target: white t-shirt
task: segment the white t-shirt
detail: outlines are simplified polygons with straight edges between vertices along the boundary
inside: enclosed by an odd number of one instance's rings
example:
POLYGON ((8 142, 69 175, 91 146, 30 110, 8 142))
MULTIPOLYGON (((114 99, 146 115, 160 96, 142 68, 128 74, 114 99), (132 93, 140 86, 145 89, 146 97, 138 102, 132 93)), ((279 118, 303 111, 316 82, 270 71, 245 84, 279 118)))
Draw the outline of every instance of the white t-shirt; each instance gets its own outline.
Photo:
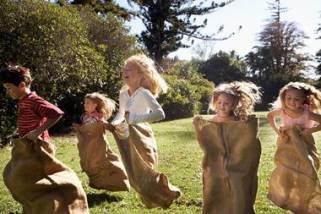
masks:
POLYGON ((148 90, 140 86, 131 96, 128 93, 128 89, 126 88, 120 91, 119 100, 119 110, 117 114, 112 123, 116 125, 122 122, 125 116, 125 112, 128 111, 129 113, 128 124, 136 124, 142 122, 152 122, 161 120, 165 118, 165 114, 162 108, 152 93, 148 90))

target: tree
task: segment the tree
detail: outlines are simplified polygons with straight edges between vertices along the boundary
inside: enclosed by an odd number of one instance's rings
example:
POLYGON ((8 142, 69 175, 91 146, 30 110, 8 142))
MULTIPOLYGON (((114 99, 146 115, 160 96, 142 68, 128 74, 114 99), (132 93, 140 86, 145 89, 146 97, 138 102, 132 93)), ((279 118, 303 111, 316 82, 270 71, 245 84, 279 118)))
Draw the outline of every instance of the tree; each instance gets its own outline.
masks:
POLYGON ((294 22, 281 21, 281 13, 285 11, 280 5, 280 0, 275 0, 275 2, 271 5, 270 10, 272 10, 272 19, 265 26, 263 30, 259 35, 260 46, 256 46, 257 53, 264 54, 266 60, 268 60, 269 69, 267 70, 271 73, 282 73, 292 75, 297 75, 306 68, 305 63, 309 58, 306 54, 299 53, 299 50, 305 46, 304 41, 307 37, 305 36, 304 32, 299 29, 294 22))
POLYGON ((303 40, 307 38, 304 33, 298 28, 295 23, 281 20, 281 14, 285 12, 285 8, 282 8, 280 4, 280 0, 275 0, 270 4, 271 18, 260 33, 258 39, 260 44, 254 47, 254 51, 252 51, 246 56, 246 60, 250 68, 250 75, 256 83, 263 87, 265 94, 263 100, 263 104, 265 105, 273 100, 277 94, 278 90, 287 82, 291 80, 296 80, 302 76, 302 71, 307 68, 307 62, 310 58, 307 54, 299 52, 305 45, 303 40))
POLYGON ((209 59, 204 62, 200 62, 199 69, 200 73, 204 74, 207 79, 215 83, 216 85, 225 82, 229 82, 237 80, 245 80, 246 78, 247 67, 245 62, 233 51, 229 53, 228 53, 220 51, 219 52, 210 57, 209 59))
MULTIPOLYGON (((80 11, 73 7, 60 7, 49 2, 41 1, 22 1, 0 0, 0 67, 6 66, 8 62, 16 62, 31 69, 33 80, 32 89, 42 96, 61 107, 66 114, 56 127, 70 125, 75 116, 79 116, 83 110, 81 104, 84 94, 95 91, 102 91, 115 99, 121 86, 119 68, 122 62, 135 48, 135 38, 128 35, 128 30, 123 26, 123 22, 111 15, 98 16, 82 7, 80 11)), ((0 139, 12 131, 15 124, 13 103, 5 95, 5 91, 1 88, 0 93, 0 139)))
MULTIPOLYGON (((139 7, 138 11, 131 11, 134 13, 142 20, 146 28, 147 29, 140 34, 140 39, 144 44, 152 57, 154 57, 156 61, 161 62, 164 56, 165 56, 171 52, 176 50, 181 47, 188 47, 189 45, 181 41, 185 37, 207 40, 215 40, 216 34, 212 35, 204 35, 200 33, 200 29, 204 28, 207 23, 206 18, 202 23, 198 23, 197 17, 213 12, 215 9, 223 7, 235 0, 226 1, 219 4, 213 1, 203 0, 196 1, 188 0, 128 0, 129 4, 134 3, 139 7)), ((218 31, 218 32, 222 31, 222 26, 218 31)), ((226 39, 226 37, 220 39, 226 39)))
POLYGON ((122 7, 117 4, 112 0, 71 0, 73 1, 65 0, 56 0, 56 4, 57 3, 62 6, 64 6, 68 4, 77 5, 89 6, 98 14, 105 14, 111 13, 119 17, 121 17, 127 20, 130 18, 130 15, 126 9, 122 7))
POLYGON ((168 92, 160 95, 159 99, 158 99, 164 110, 166 115, 167 120, 194 116, 193 115, 201 113, 202 114, 206 113, 208 108, 209 103, 213 90, 213 83, 203 78, 201 74, 198 73, 194 63, 190 62, 174 61, 168 68, 164 73, 164 77, 166 81, 169 86, 168 92))
POLYGON ((119 90, 121 86, 121 81, 120 68, 125 60, 125 59, 139 51, 136 46, 137 40, 135 36, 129 35, 129 29, 125 27, 124 20, 117 18, 115 15, 109 14, 102 16, 98 16, 94 13, 91 13, 92 9, 87 7, 83 7, 78 11, 83 21, 87 28, 88 34, 88 38, 94 46, 98 52, 102 54, 105 58, 105 62, 108 66, 107 79, 109 80, 103 83, 103 87, 104 91, 108 91, 108 95, 113 98, 118 97, 119 90))

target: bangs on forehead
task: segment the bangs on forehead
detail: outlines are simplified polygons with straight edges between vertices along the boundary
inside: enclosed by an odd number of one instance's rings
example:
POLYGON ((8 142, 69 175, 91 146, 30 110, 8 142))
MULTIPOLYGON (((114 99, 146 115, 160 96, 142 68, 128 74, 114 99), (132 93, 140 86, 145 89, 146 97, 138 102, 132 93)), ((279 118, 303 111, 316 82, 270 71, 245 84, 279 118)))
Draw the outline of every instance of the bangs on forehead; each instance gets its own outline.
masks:
POLYGON ((213 101, 216 102, 220 96, 221 95, 225 95, 230 98, 230 99, 234 101, 237 100, 238 97, 232 93, 230 93, 226 91, 219 91, 215 92, 213 97, 213 101))
POLYGON ((305 90, 295 87, 290 87, 284 91, 284 96, 285 96, 289 93, 286 93, 290 91, 294 91, 298 92, 297 95, 299 96, 303 96, 304 97, 306 93, 305 90))
POLYGON ((234 91, 227 89, 229 90, 224 89, 226 90, 218 90, 214 92, 214 96, 218 96, 222 94, 223 94, 233 97, 237 97, 234 91))

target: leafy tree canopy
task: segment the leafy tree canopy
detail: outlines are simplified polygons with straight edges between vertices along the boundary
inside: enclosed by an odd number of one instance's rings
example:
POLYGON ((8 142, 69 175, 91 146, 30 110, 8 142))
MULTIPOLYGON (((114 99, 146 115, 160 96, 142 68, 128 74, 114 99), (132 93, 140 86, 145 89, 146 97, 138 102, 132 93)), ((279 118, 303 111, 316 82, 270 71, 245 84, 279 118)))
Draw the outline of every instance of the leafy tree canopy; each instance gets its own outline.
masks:
POLYGON ((56 1, 59 5, 64 6, 69 4, 76 5, 83 5, 92 7, 93 9, 96 13, 105 14, 111 13, 119 17, 121 17, 128 20, 130 17, 130 15, 126 9, 120 6, 112 0, 70 0, 72 1, 64 0, 56 0, 56 1))
MULTIPOLYGON (((203 20, 203 22, 198 22, 197 17, 210 13, 219 8, 221 8, 232 2, 233 0, 217 3, 215 1, 203 0, 194 1, 192 0, 128 0, 129 4, 134 4, 139 8, 130 12, 137 15, 141 19, 147 29, 141 33, 140 38, 152 56, 159 62, 169 53, 176 50, 181 47, 186 47, 190 46, 182 41, 184 37, 206 40, 217 40, 217 34, 211 35, 204 35, 199 31, 207 25, 207 19, 203 20)), ((218 32, 222 31, 223 27, 221 27, 218 32)), ((226 37, 220 39, 226 39, 226 37)))

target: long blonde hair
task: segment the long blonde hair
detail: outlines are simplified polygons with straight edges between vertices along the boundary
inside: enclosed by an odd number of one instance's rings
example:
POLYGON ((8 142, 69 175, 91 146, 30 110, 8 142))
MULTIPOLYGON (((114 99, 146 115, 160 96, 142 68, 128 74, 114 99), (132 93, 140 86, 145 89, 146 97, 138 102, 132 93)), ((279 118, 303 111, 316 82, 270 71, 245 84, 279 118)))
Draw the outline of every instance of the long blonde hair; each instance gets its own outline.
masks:
POLYGON ((233 98, 235 107, 233 112, 236 117, 240 120, 247 120, 249 115, 253 113, 254 107, 255 104, 260 102, 262 93, 261 95, 260 87, 257 86, 253 83, 249 82, 245 82, 233 81, 235 82, 221 84, 217 87, 214 90, 209 107, 209 109, 216 111, 215 104, 218 98, 221 94, 225 94, 229 95, 233 98))
POLYGON ((321 110, 321 92, 313 86, 309 84, 300 82, 290 82, 280 89, 280 91, 278 97, 275 102, 271 103, 273 109, 283 108, 284 109, 286 108, 284 102, 285 97, 286 93, 287 90, 292 89, 298 90, 302 92, 304 94, 305 98, 304 104, 308 105, 310 110, 313 112, 320 112, 321 110))
POLYGON ((107 120, 111 117, 112 114, 115 109, 115 101, 109 98, 108 99, 106 95, 96 92, 88 94, 85 95, 85 99, 89 99, 93 101, 93 102, 97 104, 96 111, 102 114, 103 118, 107 120))
POLYGON ((149 90, 156 96, 161 92, 166 93, 168 88, 167 84, 165 81, 157 71, 154 61, 150 58, 143 54, 138 54, 128 58, 125 62, 125 64, 129 63, 133 63, 137 68, 139 72, 143 74, 143 79, 144 79, 141 84, 141 86, 149 90))

